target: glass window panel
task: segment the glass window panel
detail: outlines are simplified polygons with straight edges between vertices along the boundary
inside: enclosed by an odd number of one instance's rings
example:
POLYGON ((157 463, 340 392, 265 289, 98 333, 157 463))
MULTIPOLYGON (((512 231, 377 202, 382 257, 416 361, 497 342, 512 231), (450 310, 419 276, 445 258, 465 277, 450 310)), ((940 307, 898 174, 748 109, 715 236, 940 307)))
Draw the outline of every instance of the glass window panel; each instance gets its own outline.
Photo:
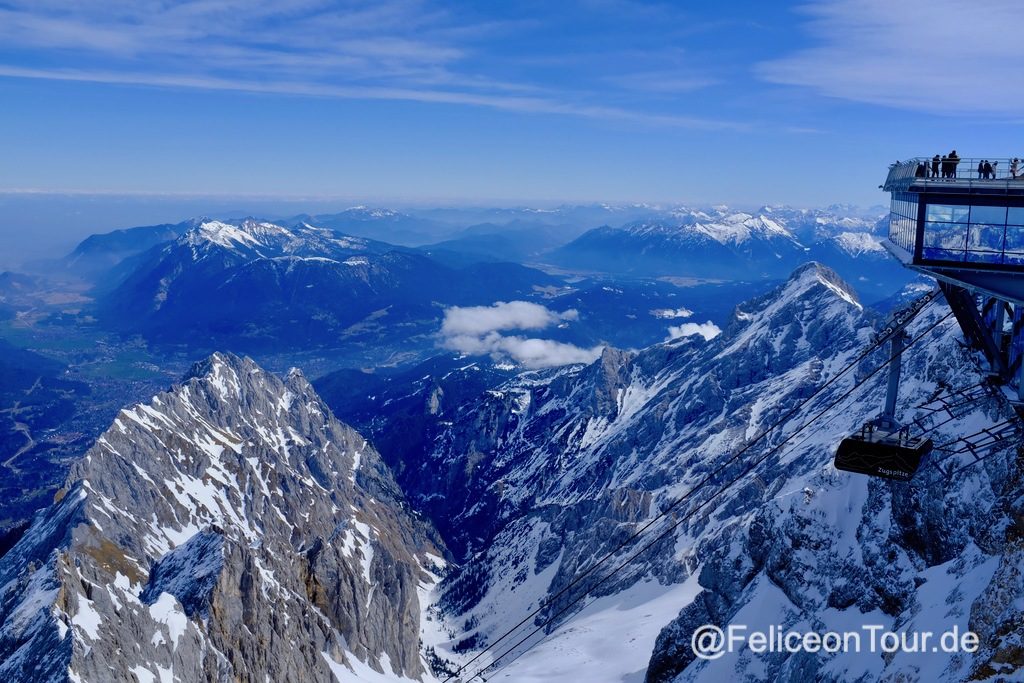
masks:
POLYGON ((968 220, 969 206, 935 204, 930 204, 927 208, 926 220, 931 221, 960 222, 968 220))
POLYGON ((902 217, 896 216, 890 223, 889 237, 891 241, 909 251, 913 251, 913 245, 915 232, 916 222, 902 217))
POLYGON ((970 219, 972 223, 1003 224, 1006 222, 1006 207, 996 206, 972 206, 971 209, 970 219))
POLYGON ((1001 252, 1003 248, 1003 242, 1005 226, 1001 224, 997 225, 985 225, 971 224, 968 236, 967 249, 975 251, 988 251, 1001 252))
POLYGON ((1001 225, 980 225, 972 224, 968 233, 967 260, 973 262, 1002 263, 1003 241, 1005 226, 1001 225))
POLYGON ((1010 207, 1008 210, 1007 223, 1017 225, 1024 225, 1024 207, 1010 207))
POLYGON ((1005 236, 1005 250, 1008 252, 1015 252, 1024 253, 1024 227, 1007 226, 1005 236))
POLYGON ((966 260, 970 262, 980 263, 999 264, 1003 263, 1003 256, 1002 252, 978 251, 968 251, 966 255, 966 260))
POLYGON ((962 249, 956 250, 951 250, 928 247, 922 248, 922 257, 924 260, 945 261, 964 261, 966 252, 962 249))
POLYGON ((1007 252, 1004 257, 1004 263, 1009 264, 1020 265, 1024 265, 1024 252, 1017 253, 1007 252))
POLYGON ((963 250, 966 244, 967 232, 967 225, 962 223, 946 223, 928 222, 925 227, 923 243, 924 247, 940 248, 946 250, 963 250))

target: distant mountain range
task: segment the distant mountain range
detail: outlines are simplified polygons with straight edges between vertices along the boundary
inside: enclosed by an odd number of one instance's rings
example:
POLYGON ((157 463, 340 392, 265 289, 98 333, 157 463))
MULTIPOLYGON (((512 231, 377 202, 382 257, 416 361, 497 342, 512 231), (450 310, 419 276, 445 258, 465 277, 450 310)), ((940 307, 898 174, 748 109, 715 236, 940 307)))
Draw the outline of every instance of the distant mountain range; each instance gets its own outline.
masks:
POLYGON ((783 277, 801 262, 811 259, 826 263, 870 295, 890 293, 907 282, 910 276, 889 257, 880 243, 878 218, 838 215, 830 211, 813 211, 766 207, 757 213, 735 212, 723 206, 707 210, 676 210, 653 220, 639 221, 619 227, 606 226, 590 230, 578 238, 542 257, 546 261, 566 268, 650 277, 677 276, 746 280, 783 277))
POLYGON ((287 225, 307 223, 353 235, 375 239, 398 245, 413 246, 429 243, 449 230, 447 226, 434 220, 386 208, 357 206, 336 213, 311 215, 303 214, 281 221, 287 225))
POLYGON ((741 282, 761 288, 783 277, 801 262, 816 258, 856 284, 870 301, 884 298, 908 281, 909 275, 889 258, 880 245, 876 216, 841 207, 818 211, 769 206, 747 214, 724 207, 700 208, 592 205, 537 209, 442 209, 405 213, 389 209, 357 207, 335 214, 294 217, 285 221, 193 219, 179 223, 135 228, 89 237, 64 259, 63 267, 94 282, 95 313, 105 327, 159 344, 212 351, 221 347, 253 353, 346 347, 370 363, 382 362, 400 344, 410 360, 422 360, 436 343, 434 336, 445 308, 526 299, 581 310, 578 325, 551 331, 560 341, 591 346, 605 342, 629 348, 665 339, 666 326, 648 315, 651 310, 684 307, 723 322, 731 306, 752 291, 741 282), (414 249, 364 235, 398 235, 422 227, 421 237, 447 233, 450 238, 414 249), (585 220, 626 220, 621 226, 587 229, 585 220), (714 292, 694 287, 703 279, 725 288, 714 292), (487 220, 459 226, 458 218, 487 220), (658 289, 654 277, 674 283, 658 289))
MULTIPOLYGON (((515 207, 511 208, 461 207, 396 210, 391 208, 358 206, 331 214, 303 214, 278 221, 287 225, 306 222, 351 234, 386 241, 397 245, 421 247, 451 240, 458 242, 475 235, 521 233, 525 235, 547 235, 554 240, 553 246, 567 242, 591 227, 605 223, 618 224, 660 214, 663 209, 643 204, 620 205, 591 204, 587 205, 566 205, 550 208, 515 207)), ((510 260, 507 254, 502 260, 510 260)))
MULTIPOLYGON (((262 220, 288 228, 309 225, 393 245, 420 248, 441 260, 530 261, 565 261, 587 257, 587 250, 600 250, 600 237, 610 238, 616 230, 646 233, 650 240, 659 232, 672 233, 688 227, 689 236, 675 235, 674 243, 692 241, 691 247, 721 245, 740 255, 757 246, 773 245, 785 252, 790 249, 775 242, 777 238, 790 239, 803 247, 842 233, 880 235, 885 211, 880 207, 864 210, 839 205, 823 209, 802 209, 768 205, 750 213, 719 206, 701 209, 678 206, 592 204, 562 206, 549 209, 521 208, 441 208, 399 211, 383 207, 357 206, 332 214, 301 214, 286 218, 262 220)), ((179 223, 129 228, 92 236, 82 241, 63 261, 64 267, 75 273, 94 276, 124 260, 177 237, 211 218, 195 218, 179 223)), ((640 272, 651 266, 626 254, 610 265, 640 272)), ((660 265, 661 269, 677 271, 686 264, 671 259, 660 265)), ((596 261, 606 260, 597 252, 589 257, 596 261)), ((684 247, 672 257, 690 254, 684 247)), ((761 256, 755 253, 747 255, 755 260, 761 256)))
POLYGON ((459 268, 448 267, 416 251, 305 224, 290 227, 249 219, 237 222, 204 221, 175 238, 130 259, 131 268, 111 291, 103 293, 98 303, 101 320, 114 329, 140 333, 157 343, 201 345, 227 344, 232 348, 281 350, 367 342, 402 326, 404 338, 436 329, 442 305, 489 304, 495 300, 529 296, 535 288, 556 284, 555 278, 516 264, 471 265, 459 268))
POLYGON ((786 271, 788 265, 804 256, 806 249, 793 234, 769 218, 740 213, 722 217, 718 222, 693 220, 678 222, 657 221, 632 223, 621 228, 604 227, 591 230, 569 244, 555 251, 549 258, 556 264, 617 273, 632 273, 640 275, 683 275, 709 278, 744 279, 763 277, 778 277, 786 271))

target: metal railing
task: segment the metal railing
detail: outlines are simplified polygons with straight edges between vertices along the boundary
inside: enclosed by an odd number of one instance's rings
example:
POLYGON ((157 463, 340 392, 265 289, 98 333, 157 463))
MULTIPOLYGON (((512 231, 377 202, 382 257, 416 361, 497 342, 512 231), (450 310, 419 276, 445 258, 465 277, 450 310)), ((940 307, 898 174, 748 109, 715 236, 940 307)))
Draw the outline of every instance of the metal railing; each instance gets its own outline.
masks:
POLYGON ((956 183, 956 187, 982 187, 992 189, 1003 187, 1024 189, 1024 157, 993 159, 971 158, 958 158, 953 162, 947 158, 944 163, 941 156, 936 170, 934 167, 934 159, 930 157, 916 157, 891 164, 887 178, 883 188, 887 191, 904 191, 912 185, 940 185, 944 183, 956 183), (986 173, 983 166, 986 161, 991 165, 991 173, 986 173), (979 172, 979 163, 983 168, 979 172))

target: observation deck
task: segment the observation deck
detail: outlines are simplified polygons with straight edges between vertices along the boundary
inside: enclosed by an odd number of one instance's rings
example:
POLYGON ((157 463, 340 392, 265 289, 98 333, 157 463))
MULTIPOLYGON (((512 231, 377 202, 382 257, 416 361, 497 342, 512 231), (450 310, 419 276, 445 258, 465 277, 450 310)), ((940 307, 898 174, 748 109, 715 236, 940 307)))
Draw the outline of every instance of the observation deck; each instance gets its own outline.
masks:
POLYGON ((933 175, 932 158, 916 158, 891 165, 883 189, 891 193, 892 201, 887 249, 905 265, 943 281, 1024 305, 1024 160, 1019 161, 1015 171, 1012 159, 990 159, 994 171, 985 178, 978 170, 980 159, 961 158, 952 169, 943 170, 941 161, 938 176, 933 175))

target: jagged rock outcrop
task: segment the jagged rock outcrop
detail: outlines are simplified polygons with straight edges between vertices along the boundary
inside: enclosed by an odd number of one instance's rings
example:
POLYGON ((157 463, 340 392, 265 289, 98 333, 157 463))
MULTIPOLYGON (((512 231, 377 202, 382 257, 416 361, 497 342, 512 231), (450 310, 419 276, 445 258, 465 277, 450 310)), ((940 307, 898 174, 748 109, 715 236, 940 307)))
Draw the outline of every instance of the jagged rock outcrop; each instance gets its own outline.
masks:
POLYGON ((144 404, 125 409, 71 473, 53 505, 40 513, 19 543, 0 562, 0 675, 10 681, 330 681, 333 671, 359 670, 364 679, 422 679, 425 674, 420 644, 423 598, 446 554, 430 525, 413 515, 378 454, 359 434, 337 421, 297 370, 283 380, 236 356, 217 354, 195 367, 180 385, 144 404))

